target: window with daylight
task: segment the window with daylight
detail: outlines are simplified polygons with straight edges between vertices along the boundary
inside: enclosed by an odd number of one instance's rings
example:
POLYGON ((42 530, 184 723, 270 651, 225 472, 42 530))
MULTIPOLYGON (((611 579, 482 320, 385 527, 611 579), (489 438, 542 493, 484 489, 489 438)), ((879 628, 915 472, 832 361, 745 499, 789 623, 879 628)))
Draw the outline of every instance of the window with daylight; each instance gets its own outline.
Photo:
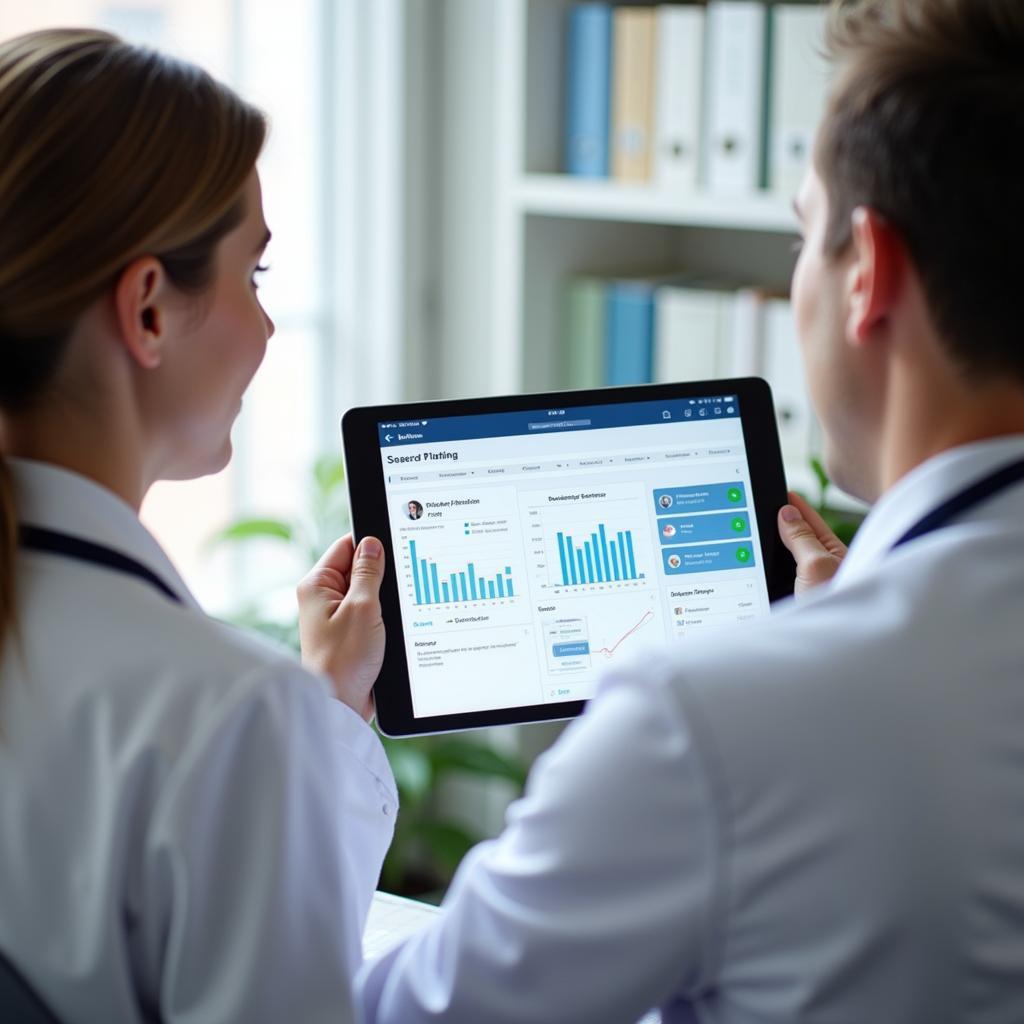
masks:
POLYGON ((201 65, 267 113, 271 132, 259 166, 267 220, 274 234, 264 262, 270 268, 259 281, 263 303, 277 326, 265 359, 251 386, 234 432, 234 455, 228 470, 197 481, 162 483, 153 488, 143 508, 143 518, 173 558, 203 604, 218 613, 237 608, 253 590, 267 591, 286 581, 290 590, 302 568, 267 544, 210 547, 210 537, 241 514, 292 519, 307 510, 314 459, 329 447, 342 401, 335 386, 339 342, 330 305, 332 253, 331 221, 322 211, 333 208, 331 84, 326 69, 325 25, 332 7, 321 0, 292 0, 287 4, 257 0, 130 0, 120 3, 97 0, 37 0, 30 4, 0 0, 0 36, 5 38, 31 30, 59 26, 103 27, 134 43, 151 46, 201 65))

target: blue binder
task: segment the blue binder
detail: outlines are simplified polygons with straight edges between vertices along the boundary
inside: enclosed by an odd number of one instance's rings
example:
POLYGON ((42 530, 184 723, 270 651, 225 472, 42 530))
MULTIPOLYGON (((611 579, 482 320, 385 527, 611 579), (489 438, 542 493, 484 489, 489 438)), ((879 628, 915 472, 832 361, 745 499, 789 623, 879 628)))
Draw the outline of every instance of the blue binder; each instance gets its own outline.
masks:
POLYGON ((610 99, 612 51, 612 7, 606 3, 582 3, 572 7, 569 17, 564 148, 564 166, 567 173, 587 177, 607 177, 609 172, 610 99))
POLYGON ((653 366, 654 306, 654 284, 648 281, 615 281, 610 283, 607 293, 606 330, 607 384, 614 386, 643 384, 651 381, 653 366))

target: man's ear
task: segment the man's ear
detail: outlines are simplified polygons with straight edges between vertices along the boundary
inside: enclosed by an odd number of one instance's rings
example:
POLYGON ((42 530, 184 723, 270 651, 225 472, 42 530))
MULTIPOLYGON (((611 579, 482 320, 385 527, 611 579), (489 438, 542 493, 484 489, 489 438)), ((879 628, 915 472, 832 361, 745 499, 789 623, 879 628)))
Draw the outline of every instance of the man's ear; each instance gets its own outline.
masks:
POLYGON ((861 206, 852 212, 852 243, 854 259, 849 269, 846 281, 849 314, 846 329, 847 339, 851 344, 860 345, 868 341, 877 327, 885 322, 902 288, 907 267, 907 253, 902 239, 889 222, 873 209, 861 206))
POLYGON ((147 256, 136 259, 122 271, 115 288, 115 310, 120 338, 126 350, 139 366, 145 369, 154 369, 160 365, 166 337, 166 318, 167 278, 162 264, 155 257, 147 256))

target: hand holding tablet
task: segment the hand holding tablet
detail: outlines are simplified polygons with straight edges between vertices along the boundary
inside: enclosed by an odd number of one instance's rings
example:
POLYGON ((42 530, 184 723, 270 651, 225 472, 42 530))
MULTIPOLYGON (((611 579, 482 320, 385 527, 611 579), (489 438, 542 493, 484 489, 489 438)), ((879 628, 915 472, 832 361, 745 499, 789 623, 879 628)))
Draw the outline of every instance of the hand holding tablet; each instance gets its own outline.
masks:
POLYGON ((700 633, 719 632, 726 643, 743 622, 767 614, 770 601, 793 591, 793 564, 775 531, 775 516, 787 498, 770 392, 763 380, 737 380, 356 409, 345 414, 343 432, 355 536, 381 536, 389 554, 381 597, 388 637, 384 664, 375 688, 378 720, 384 733, 402 735, 578 715, 605 665, 645 642, 669 642, 700 633))

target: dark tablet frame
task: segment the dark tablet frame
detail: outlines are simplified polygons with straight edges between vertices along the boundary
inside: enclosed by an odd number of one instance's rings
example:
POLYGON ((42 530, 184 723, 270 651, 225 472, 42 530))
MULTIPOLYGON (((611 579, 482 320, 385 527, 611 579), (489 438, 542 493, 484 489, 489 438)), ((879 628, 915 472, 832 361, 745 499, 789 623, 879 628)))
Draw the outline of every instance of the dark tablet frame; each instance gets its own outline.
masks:
POLYGON ((771 391, 766 381, 758 378, 735 379, 455 400, 408 403, 348 409, 342 418, 341 427, 354 537, 357 542, 369 534, 381 538, 388 558, 380 597, 388 637, 383 665, 374 688, 379 729, 388 736, 409 736, 507 724, 515 724, 571 718, 581 713, 586 701, 543 704, 420 718, 414 717, 392 539, 377 425, 383 422, 651 401, 674 400, 737 394, 769 596, 772 602, 793 593, 795 564, 779 538, 776 523, 777 510, 787 502, 786 485, 771 391))

